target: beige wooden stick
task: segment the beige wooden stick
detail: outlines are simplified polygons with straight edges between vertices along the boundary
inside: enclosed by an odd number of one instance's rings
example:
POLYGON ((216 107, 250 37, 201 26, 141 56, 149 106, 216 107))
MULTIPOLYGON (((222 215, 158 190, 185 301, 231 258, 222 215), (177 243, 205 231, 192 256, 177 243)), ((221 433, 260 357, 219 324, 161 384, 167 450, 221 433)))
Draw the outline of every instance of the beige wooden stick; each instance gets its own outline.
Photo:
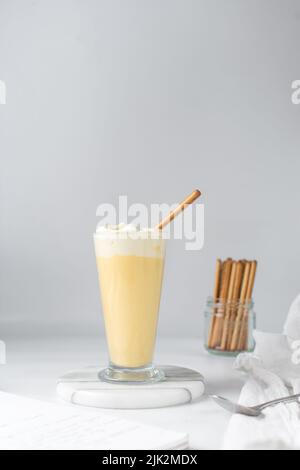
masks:
POLYGON ((222 331, 223 330, 224 314, 225 314, 224 307, 227 298, 230 280, 231 269, 232 265, 232 259, 228 258, 224 263, 222 274, 220 292, 219 297, 220 305, 215 316, 215 323, 213 332, 212 345, 213 348, 219 347, 221 345, 222 331))
POLYGON ((237 302, 240 296, 240 292, 243 278, 244 268, 244 264, 242 261, 238 261, 237 264, 235 282, 233 291, 232 302, 232 308, 230 309, 230 313, 228 330, 225 349, 230 351, 230 347, 234 329, 234 322, 236 318, 237 314, 237 302))
POLYGON ((220 293, 219 297, 221 301, 223 301, 227 299, 228 291, 230 280, 230 276, 232 264, 232 260, 231 258, 227 258, 226 262, 225 260, 224 271, 224 278, 222 275, 222 280, 220 289, 220 293))
POLYGON ((237 275, 235 284, 234 289, 233 299, 237 301, 239 299, 240 295, 241 288, 243 279, 244 269, 244 264, 241 260, 240 262, 239 260, 237 270, 237 275))
POLYGON ((232 266, 229 286, 227 299, 226 306, 224 322, 221 343, 221 350, 225 350, 226 349, 226 345, 229 327, 230 316, 232 307, 231 303, 233 299, 234 289, 236 276, 237 266, 237 262, 233 260, 232 266))
MULTIPOLYGON (((218 258, 216 264, 215 276, 215 280, 214 291, 213 300, 216 304, 219 294, 219 293, 221 281, 222 261, 218 258)), ((214 312, 214 313, 211 320, 210 328, 208 336, 208 347, 212 349, 213 343, 212 344, 213 339, 213 333, 215 324, 216 316, 216 312, 214 312)))
MULTIPOLYGON (((247 350, 248 348, 248 317, 249 313, 247 309, 244 310, 244 311, 241 328, 238 344, 238 350, 247 350)), ((251 263, 248 286, 246 296, 246 302, 250 302, 252 298, 252 295, 255 279, 257 267, 257 261, 255 260, 251 262, 251 263)))
POLYGON ((220 287, 221 283, 221 276, 222 266, 222 262, 219 258, 217 261, 216 267, 215 278, 214 297, 214 301, 216 302, 219 296, 220 287))
POLYGON ((197 189, 196 189, 179 204, 175 210, 170 212, 155 228, 157 230, 161 230, 168 224, 180 213, 189 205, 193 203, 195 200, 201 196, 201 192, 197 189))
POLYGON ((239 304, 238 311, 235 323, 234 330, 231 342, 230 349, 232 351, 238 350, 237 349, 238 344, 241 322, 243 315, 244 307, 243 305, 245 301, 248 287, 249 278, 250 270, 250 266, 251 266, 250 262, 246 262, 245 268, 244 272, 240 298, 239 300, 239 304))

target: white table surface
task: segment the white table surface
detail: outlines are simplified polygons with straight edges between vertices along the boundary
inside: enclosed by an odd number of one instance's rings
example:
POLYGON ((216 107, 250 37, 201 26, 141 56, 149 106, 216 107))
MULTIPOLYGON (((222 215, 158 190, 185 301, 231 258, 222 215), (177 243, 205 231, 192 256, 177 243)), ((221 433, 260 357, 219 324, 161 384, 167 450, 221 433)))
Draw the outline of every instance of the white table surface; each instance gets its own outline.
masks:
MULTIPOLYGON (((107 356, 105 343, 102 339, 77 337, 71 337, 60 338, 22 339, 4 339, 7 347, 7 364, 0 367, 0 390, 8 392, 49 401, 61 401, 56 396, 56 379, 68 371, 86 366, 97 365, 101 366, 107 364, 107 356)), ((170 429, 189 433, 190 449, 220 449, 222 441, 230 416, 206 396, 198 401, 187 405, 162 409, 138 410, 99 411, 107 412, 143 423, 155 425, 170 429)), ((189 367, 197 370, 204 375, 207 393, 219 394, 236 400, 243 384, 243 377, 232 368, 234 359, 212 356, 204 351, 200 340, 192 339, 170 339, 158 338, 156 357, 156 364, 174 364, 189 367)))

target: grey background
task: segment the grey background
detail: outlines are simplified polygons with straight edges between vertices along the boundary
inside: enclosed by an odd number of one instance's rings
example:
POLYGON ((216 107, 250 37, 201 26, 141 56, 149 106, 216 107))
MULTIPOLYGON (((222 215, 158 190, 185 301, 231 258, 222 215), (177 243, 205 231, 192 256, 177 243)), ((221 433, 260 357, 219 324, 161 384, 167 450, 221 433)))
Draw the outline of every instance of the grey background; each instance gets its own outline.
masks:
POLYGON ((228 256, 258 258, 259 266, 255 295, 259 327, 279 332, 290 303, 300 288, 300 269, 299 182, 300 106, 291 104, 291 81, 300 78, 300 2, 295 0, 34 0, 0 0, 0 78, 7 83, 7 104, 0 107, 1 258, 0 263, 0 335, 69 334, 103 332, 92 238, 96 223, 95 208, 102 202, 117 202, 119 194, 127 194, 130 202, 176 202, 196 186, 203 191, 206 210, 204 251, 186 252, 181 242, 171 242, 169 246, 159 331, 161 335, 201 336, 204 301, 212 290, 215 258, 228 256))

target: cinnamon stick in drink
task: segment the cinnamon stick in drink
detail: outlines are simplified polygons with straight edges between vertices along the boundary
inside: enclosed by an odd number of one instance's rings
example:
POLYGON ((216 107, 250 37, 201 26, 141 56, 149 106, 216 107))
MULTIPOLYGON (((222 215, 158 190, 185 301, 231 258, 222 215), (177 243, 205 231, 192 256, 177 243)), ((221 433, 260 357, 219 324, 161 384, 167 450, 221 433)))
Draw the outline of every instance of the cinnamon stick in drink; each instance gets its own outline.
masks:
POLYGON ((154 228, 157 230, 163 230, 165 226, 169 224, 173 219, 188 207, 188 206, 194 202, 201 196, 201 192, 197 189, 196 189, 188 196, 172 211, 154 228))

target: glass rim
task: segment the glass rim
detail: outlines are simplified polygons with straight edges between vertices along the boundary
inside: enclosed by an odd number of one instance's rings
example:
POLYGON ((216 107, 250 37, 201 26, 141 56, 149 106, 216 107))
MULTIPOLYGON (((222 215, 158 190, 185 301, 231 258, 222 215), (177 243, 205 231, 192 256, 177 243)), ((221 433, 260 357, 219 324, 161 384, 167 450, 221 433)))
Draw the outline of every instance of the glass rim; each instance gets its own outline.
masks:
POLYGON ((215 299, 211 296, 210 295, 207 299, 207 306, 214 308, 234 307, 238 307, 241 306, 246 307, 250 309, 252 309, 254 305, 254 303, 253 299, 248 299, 244 301, 236 300, 231 300, 223 299, 219 298, 215 299))

